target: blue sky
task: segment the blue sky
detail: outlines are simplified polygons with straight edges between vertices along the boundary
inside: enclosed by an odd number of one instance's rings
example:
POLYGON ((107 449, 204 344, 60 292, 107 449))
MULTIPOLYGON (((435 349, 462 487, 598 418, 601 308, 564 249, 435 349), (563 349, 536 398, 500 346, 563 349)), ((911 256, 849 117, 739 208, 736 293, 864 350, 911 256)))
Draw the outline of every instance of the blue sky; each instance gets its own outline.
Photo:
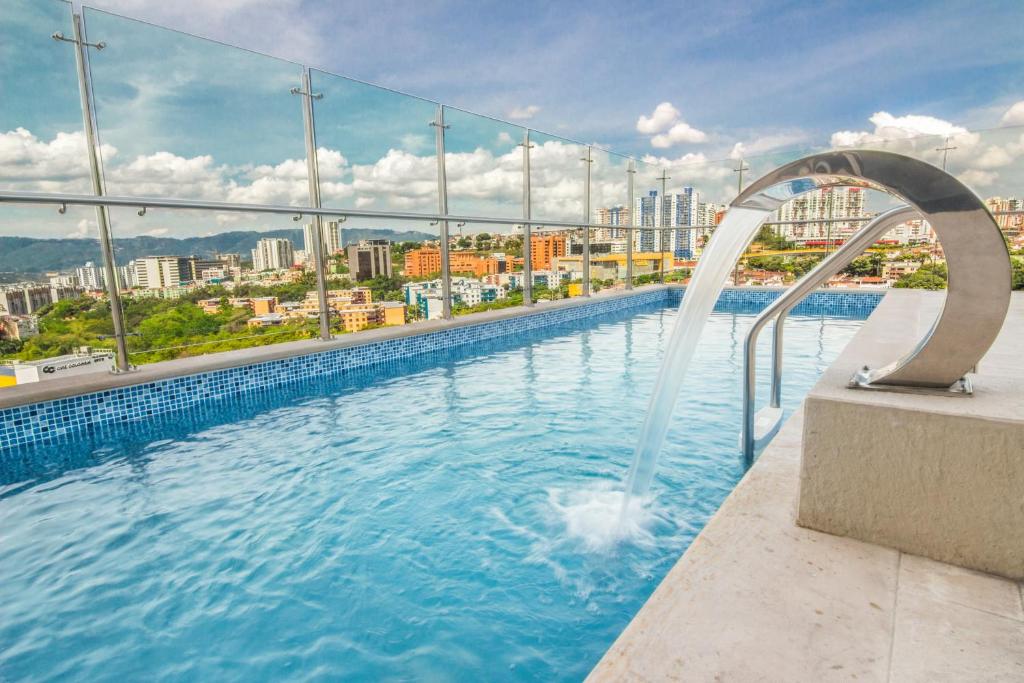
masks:
POLYGON ((1024 41, 1019 40, 1024 8, 1020 1, 890 2, 602 2, 359 2, 232 0, 223 3, 183 0, 172 3, 132 0, 95 0, 94 4, 341 73, 497 117, 532 105, 541 108, 529 122, 535 127, 586 141, 599 141, 632 154, 648 151, 634 129, 636 119, 662 101, 672 101, 689 124, 732 142, 773 133, 805 132, 825 138, 834 130, 862 127, 871 113, 926 114, 971 127, 992 127, 1003 110, 1024 94, 1024 41))
MULTIPOLYGON (((639 175, 646 182, 668 167, 675 183, 697 185, 712 201, 727 202, 735 183, 730 156, 750 159, 752 177, 804 151, 830 145, 884 145, 937 162, 935 150, 949 136, 958 147, 949 168, 981 194, 1024 194, 1024 137, 1016 128, 978 135, 967 130, 1024 124, 1024 2, 733 2, 649 3, 331 2, 307 0, 93 0, 90 5, 211 39, 206 40, 86 8, 88 36, 109 46, 90 57, 109 193, 301 204, 307 200, 300 101, 286 92, 299 81, 300 62, 429 99, 403 96, 352 80, 314 71, 318 139, 326 205, 431 212, 437 205, 433 131, 428 125, 438 101, 511 122, 451 112, 448 139, 449 205, 453 212, 517 215, 521 194, 521 125, 614 149, 651 162, 639 175), (937 136, 908 143, 923 132, 937 136)), ((87 191, 72 49, 46 37, 55 29, 70 34, 67 7, 57 0, 0 0, 0 82, 7 102, 0 110, 0 184, 29 189, 87 191)), ((535 216, 573 220, 582 213, 580 148, 536 134, 533 155, 535 216)), ((225 216, 189 222, 127 216, 117 221, 122 234, 200 233, 231 228, 292 226, 250 217, 225 216)), ((624 160, 600 154, 595 164, 594 207, 625 202, 624 160)), ((42 232, 85 235, 85 224, 42 232)))

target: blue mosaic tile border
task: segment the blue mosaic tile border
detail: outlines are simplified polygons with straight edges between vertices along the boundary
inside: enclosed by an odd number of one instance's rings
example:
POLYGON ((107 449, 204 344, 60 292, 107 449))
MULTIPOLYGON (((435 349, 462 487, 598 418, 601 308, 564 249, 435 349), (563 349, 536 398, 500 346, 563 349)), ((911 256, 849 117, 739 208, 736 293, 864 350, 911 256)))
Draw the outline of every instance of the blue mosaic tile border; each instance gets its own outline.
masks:
MULTIPOLYGON (((385 364, 416 355, 501 337, 512 336, 531 330, 661 302, 678 303, 683 297, 683 288, 643 291, 634 295, 444 330, 165 380, 13 408, 0 411, 0 451, 32 445, 61 443, 91 430, 183 410, 224 398, 263 392, 308 378, 329 376, 362 367, 385 364)), ((810 295, 795 313, 868 316, 881 299, 882 294, 821 292, 810 295)), ((715 310, 758 311, 779 295, 777 290, 726 289, 715 310)))

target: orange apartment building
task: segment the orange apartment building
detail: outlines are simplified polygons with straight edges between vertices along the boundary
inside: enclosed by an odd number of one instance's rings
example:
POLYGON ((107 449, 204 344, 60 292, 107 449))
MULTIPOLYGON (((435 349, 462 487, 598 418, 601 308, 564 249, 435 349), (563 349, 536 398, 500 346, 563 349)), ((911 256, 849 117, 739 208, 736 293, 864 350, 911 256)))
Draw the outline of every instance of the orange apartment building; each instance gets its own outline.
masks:
MULTIPOLYGON (((248 308, 254 315, 259 316, 274 313, 279 302, 277 297, 256 297, 254 298, 230 298, 228 301, 231 306, 235 308, 248 308)), ((198 304, 206 314, 212 315, 220 312, 221 298, 199 300, 198 304)))
POLYGON ((441 258, 439 249, 425 248, 421 248, 409 251, 405 254, 404 269, 405 276, 410 277, 426 277, 440 272, 441 268, 441 258))
MULTIPOLYGON (((449 256, 450 262, 450 272, 455 273, 470 273, 477 277, 499 273, 499 259, 492 257, 483 256, 475 252, 467 251, 452 251, 449 256)), ((404 272, 407 277, 427 277, 441 273, 441 258, 439 249, 422 248, 407 252, 405 256, 405 265, 404 272)))
POLYGON ((550 236, 532 236, 530 248, 531 260, 531 266, 533 270, 550 270, 553 258, 566 256, 567 250, 567 242, 564 236, 554 235, 550 236))
POLYGON ((405 304, 398 302, 384 302, 362 306, 350 306, 343 309, 335 309, 332 314, 332 319, 335 315, 340 319, 341 325, 346 332, 356 332, 372 325, 402 325, 406 324, 405 315, 405 304))

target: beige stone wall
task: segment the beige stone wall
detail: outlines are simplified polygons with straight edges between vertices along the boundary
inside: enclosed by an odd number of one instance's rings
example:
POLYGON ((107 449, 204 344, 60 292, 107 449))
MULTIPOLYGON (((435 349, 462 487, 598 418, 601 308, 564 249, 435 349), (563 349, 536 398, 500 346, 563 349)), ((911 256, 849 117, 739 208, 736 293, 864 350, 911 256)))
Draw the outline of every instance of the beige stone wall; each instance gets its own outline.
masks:
POLYGON ((1024 296, 1015 293, 1001 334, 972 377, 975 391, 971 398, 853 390, 846 387, 854 371, 864 363, 876 367, 899 358, 923 337, 943 302, 942 294, 898 290, 890 292, 865 326, 807 396, 806 403, 797 523, 806 527, 882 545, 945 562, 1024 580, 1024 360, 1019 339, 1024 338, 1024 296))
MULTIPOLYGON (((801 526, 875 543, 930 558, 1019 580, 1024 579, 1024 425, 999 420, 938 414, 922 409, 900 409, 889 406, 848 403, 811 397, 806 401, 798 517, 801 526)), ((947 401, 971 401, 950 397, 947 401)))

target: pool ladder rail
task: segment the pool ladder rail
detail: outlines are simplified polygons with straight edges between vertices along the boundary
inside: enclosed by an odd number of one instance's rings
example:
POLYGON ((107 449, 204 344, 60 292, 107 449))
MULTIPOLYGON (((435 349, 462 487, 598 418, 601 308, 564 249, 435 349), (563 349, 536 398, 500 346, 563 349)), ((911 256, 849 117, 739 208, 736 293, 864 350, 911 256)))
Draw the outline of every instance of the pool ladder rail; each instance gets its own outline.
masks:
POLYGON ((743 420, 740 440, 747 468, 752 464, 754 453, 768 443, 780 428, 783 420, 783 411, 781 405, 781 385, 784 323, 788 314, 808 296, 862 254, 884 234, 901 223, 918 217, 918 211, 908 206, 901 206, 881 214, 861 229, 834 252, 770 304, 755 320, 747 334, 744 343, 743 408, 743 420), (756 351, 759 334, 770 321, 774 321, 772 341, 772 365, 769 404, 755 412, 756 384, 756 351))

